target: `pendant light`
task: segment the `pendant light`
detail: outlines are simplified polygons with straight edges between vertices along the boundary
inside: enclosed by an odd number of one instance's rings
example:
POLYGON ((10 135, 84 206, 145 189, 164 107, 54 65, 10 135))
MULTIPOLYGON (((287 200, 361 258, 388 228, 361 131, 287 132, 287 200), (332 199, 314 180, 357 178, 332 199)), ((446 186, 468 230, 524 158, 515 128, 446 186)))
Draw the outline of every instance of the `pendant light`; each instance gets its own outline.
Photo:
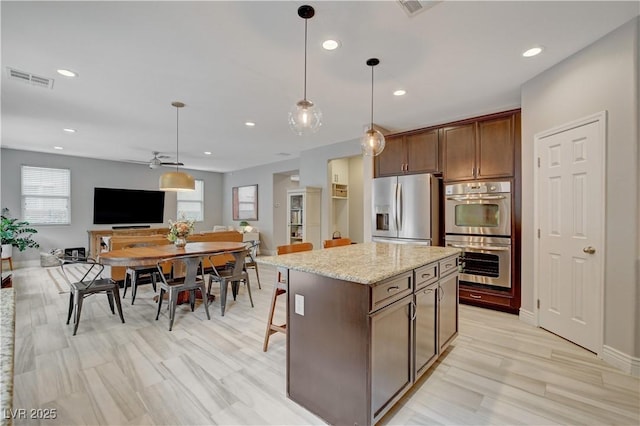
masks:
POLYGON ((289 124, 292 130, 299 135, 302 135, 316 132, 321 125, 322 114, 320 110, 315 106, 313 102, 307 99, 306 91, 307 69, 307 21, 314 16, 315 12, 313 7, 308 5, 303 5, 298 8, 298 15, 305 20, 305 39, 304 62, 304 96, 292 109, 289 114, 289 124))
POLYGON ((385 144, 385 138, 382 133, 374 128, 373 119, 373 109, 374 75, 374 67, 380 63, 379 59, 375 58, 371 58, 366 61, 367 65, 371 67, 371 120, 369 129, 365 133, 361 141, 361 146, 363 154, 369 156, 377 156, 384 150, 385 144))
POLYGON ((170 104, 176 108, 176 168, 175 172, 167 172, 160 176, 159 183, 160 190, 167 191, 180 191, 195 190, 195 180, 191 175, 179 171, 179 147, 178 143, 179 129, 178 125, 179 123, 179 109, 184 107, 186 104, 176 101, 170 104))

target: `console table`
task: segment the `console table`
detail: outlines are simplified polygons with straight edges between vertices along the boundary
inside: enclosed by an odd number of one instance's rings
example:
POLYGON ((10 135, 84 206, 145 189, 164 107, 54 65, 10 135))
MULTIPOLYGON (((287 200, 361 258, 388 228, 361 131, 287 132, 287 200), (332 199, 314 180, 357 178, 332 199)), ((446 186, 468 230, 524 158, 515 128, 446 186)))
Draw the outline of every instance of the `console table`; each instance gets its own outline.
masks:
POLYGON ((169 231, 169 227, 163 227, 161 228, 141 228, 119 229, 88 230, 88 257, 97 258, 103 251, 101 248, 104 237, 111 237, 115 235, 122 236, 137 236, 160 235, 166 235, 169 231))

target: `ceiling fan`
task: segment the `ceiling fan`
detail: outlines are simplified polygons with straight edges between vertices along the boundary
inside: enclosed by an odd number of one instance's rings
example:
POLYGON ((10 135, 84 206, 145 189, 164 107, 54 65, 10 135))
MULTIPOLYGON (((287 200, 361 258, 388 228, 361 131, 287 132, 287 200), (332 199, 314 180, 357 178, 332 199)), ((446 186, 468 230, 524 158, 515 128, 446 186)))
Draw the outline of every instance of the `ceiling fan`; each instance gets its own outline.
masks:
POLYGON ((152 151, 153 157, 148 163, 150 169, 155 169, 161 166, 184 166, 183 162, 167 162, 162 160, 170 158, 169 156, 161 154, 156 151, 152 151))

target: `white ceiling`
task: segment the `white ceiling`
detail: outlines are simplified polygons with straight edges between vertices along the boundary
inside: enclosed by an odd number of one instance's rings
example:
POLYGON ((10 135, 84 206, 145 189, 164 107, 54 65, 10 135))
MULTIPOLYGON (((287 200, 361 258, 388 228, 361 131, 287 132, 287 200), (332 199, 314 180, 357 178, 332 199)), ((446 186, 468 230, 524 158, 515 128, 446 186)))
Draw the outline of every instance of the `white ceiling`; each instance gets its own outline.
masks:
POLYGON ((176 113, 170 102, 181 101, 187 104, 180 112, 180 158, 187 168, 225 172, 296 157, 301 150, 359 138, 370 116, 371 72, 365 61, 376 56, 382 62, 375 69, 375 123, 392 131, 406 130, 520 106, 520 85, 640 14, 640 2, 549 2, 472 2, 444 1, 410 18, 396 1, 136 2, 1 2, 2 68, 2 147, 114 160, 150 161, 154 150, 175 157, 176 113), (298 6, 311 3, 317 13, 308 23, 308 97, 322 110, 324 117, 320 131, 312 136, 298 137, 288 127, 286 115, 303 94, 304 22, 297 15, 298 6), (8 79, 7 66, 55 80, 52 90, 8 79), (521 52, 535 44, 546 47, 541 56, 523 59, 521 52), (342 47, 332 52, 321 49, 321 42, 329 37, 339 39, 342 47), (79 72, 76 79, 62 77, 55 72, 62 67, 79 72), (408 94, 398 98, 391 94, 396 88, 404 88, 408 94), (65 126, 78 130, 73 135, 62 131, 65 126), (247 128, 244 121, 255 121, 256 127, 247 128))

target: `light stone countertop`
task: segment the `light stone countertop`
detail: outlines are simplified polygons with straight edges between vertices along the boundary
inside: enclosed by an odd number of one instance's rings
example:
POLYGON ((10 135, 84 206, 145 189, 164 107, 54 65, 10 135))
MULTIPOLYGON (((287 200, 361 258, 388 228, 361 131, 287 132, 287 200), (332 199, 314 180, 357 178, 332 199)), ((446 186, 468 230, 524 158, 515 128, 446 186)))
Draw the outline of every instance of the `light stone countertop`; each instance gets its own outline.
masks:
POLYGON ((13 288, 5 288, 0 290, 0 402, 0 408, 3 414, 2 418, 1 425, 9 425, 13 422, 6 415, 12 407, 13 393, 14 360, 15 328, 15 293, 13 288))
POLYGON ((313 273, 327 277, 369 285, 428 264, 460 253, 459 249, 454 248, 403 244, 369 242, 360 244, 308 251, 276 256, 268 256, 255 258, 258 263, 271 265, 306 272, 313 273))

